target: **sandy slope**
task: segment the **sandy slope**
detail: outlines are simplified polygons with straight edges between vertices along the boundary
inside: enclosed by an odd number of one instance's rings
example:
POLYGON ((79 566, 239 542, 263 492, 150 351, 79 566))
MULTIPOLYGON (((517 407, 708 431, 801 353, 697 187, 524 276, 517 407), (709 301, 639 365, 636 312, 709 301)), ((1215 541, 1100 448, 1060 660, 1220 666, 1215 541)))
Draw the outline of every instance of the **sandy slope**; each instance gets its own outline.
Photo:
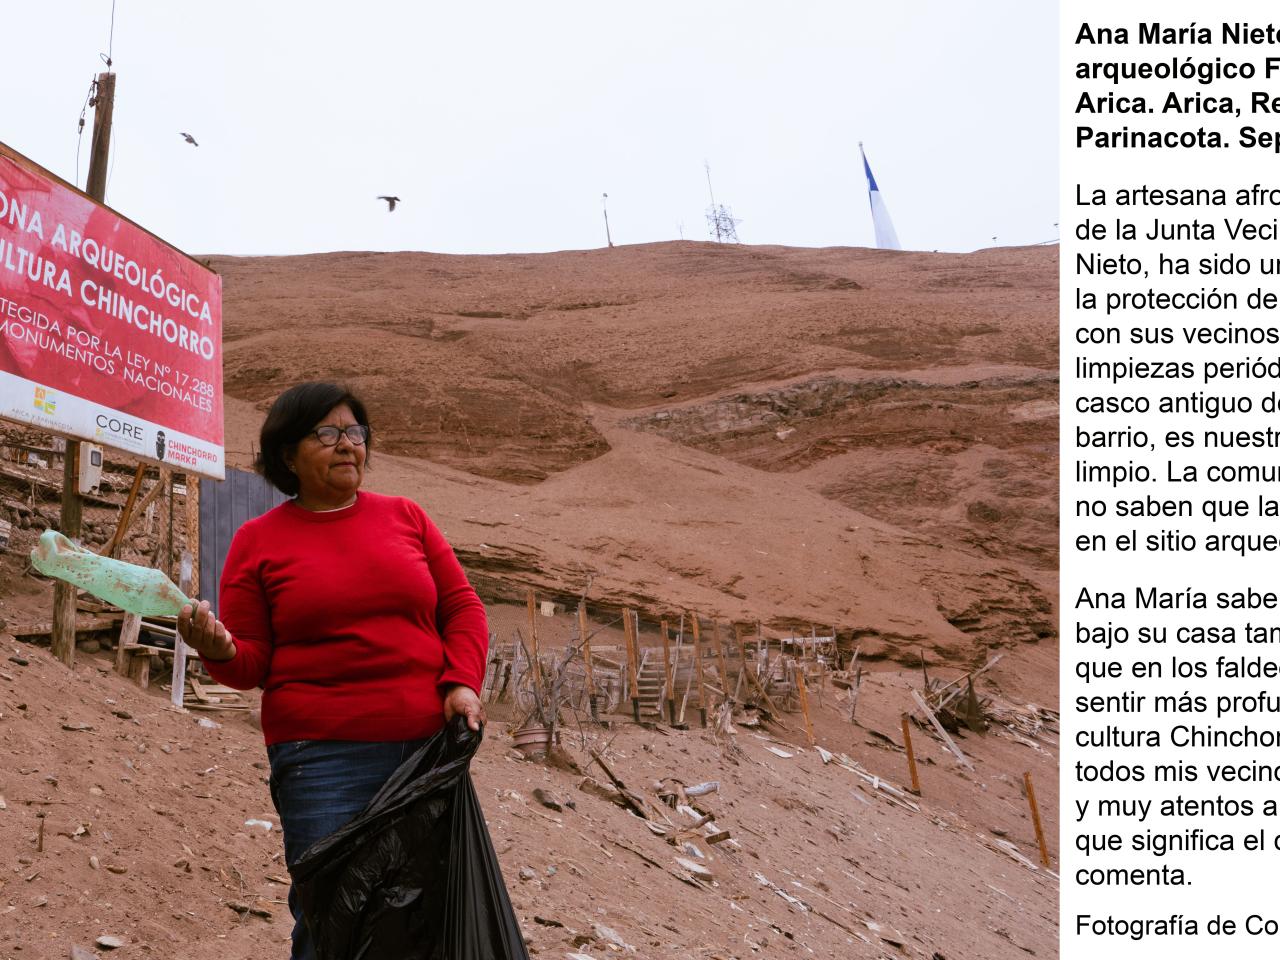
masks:
POLYGON ((229 440, 246 463, 262 407, 286 381, 318 376, 344 377, 370 398, 380 449, 410 459, 374 458, 373 487, 418 497, 443 523, 476 576, 573 595, 594 575, 594 596, 609 603, 628 599, 654 611, 691 604, 710 614, 776 625, 824 623, 865 641, 864 655, 899 655, 923 643, 951 659, 979 659, 990 646, 1051 636, 1056 573, 1056 250, 1045 248, 995 250, 960 256, 843 249, 805 250, 682 242, 543 255, 488 257, 346 254, 270 259, 215 259, 227 288, 227 390, 255 408, 228 401, 229 440))
MULTIPOLYGON (((568 601, 591 579, 592 614, 606 621, 625 602, 649 621, 684 609, 777 631, 830 625, 876 669, 852 727, 828 688, 817 722, 819 742, 899 785, 905 777, 899 723, 922 651, 941 676, 1004 652, 984 692, 1056 707, 1056 250, 998 249, 964 256, 675 243, 531 256, 480 257, 350 254, 268 259, 214 258, 226 286, 227 447, 232 464, 248 466, 265 403, 286 383, 313 377, 345 377, 368 398, 378 433, 369 487, 419 499, 444 529, 489 604, 498 637, 509 638, 525 587, 568 601)), ((922 730, 916 747, 926 760, 920 813, 898 806, 807 749, 782 759, 744 729, 733 747, 704 733, 620 727, 586 734, 630 787, 654 800, 654 778, 722 781, 709 805, 741 846, 708 851, 717 886, 693 886, 674 875, 676 850, 624 811, 577 789, 584 776, 512 760, 498 721, 477 760, 475 776, 522 922, 538 954, 612 956, 594 923, 611 928, 644 957, 1012 957, 1056 955, 1056 881, 992 848, 993 830, 1035 857, 1020 778, 1032 770, 1055 849, 1056 749, 1052 735, 1028 745, 999 732, 961 741, 978 768, 967 774, 922 730), (535 785, 577 804, 556 814, 531 799, 535 785)), ((239 716, 210 731, 82 657, 74 673, 0 635, 0 957, 58 957, 106 932, 125 937, 124 957, 283 957, 287 934, 278 835, 254 833, 243 821, 270 814, 259 734, 239 716), (274 916, 240 918, 225 902, 254 903, 274 916), (46 850, 36 853, 37 810, 46 809, 46 850)), ((14 623, 48 618, 49 586, 22 573, 37 521, 0 558, 0 616, 14 623)), ((0 480, 7 504, 28 498, 25 484, 0 480)), ((575 732, 564 747, 585 768, 587 743, 575 732)), ((571 633, 567 617, 546 629, 550 643, 571 633)), ((88 512, 105 537, 113 510, 88 512)), ((777 736, 802 744, 795 716, 777 736)))

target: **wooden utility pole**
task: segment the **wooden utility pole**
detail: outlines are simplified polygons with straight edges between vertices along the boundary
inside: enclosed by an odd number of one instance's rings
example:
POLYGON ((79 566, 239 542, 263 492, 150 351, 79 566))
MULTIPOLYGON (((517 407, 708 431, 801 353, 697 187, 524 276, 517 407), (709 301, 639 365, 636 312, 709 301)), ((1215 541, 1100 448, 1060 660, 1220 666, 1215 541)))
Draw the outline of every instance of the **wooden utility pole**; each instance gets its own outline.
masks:
POLYGON ((85 192, 98 202, 105 202, 106 185, 108 173, 108 160, 111 132, 116 74, 108 71, 97 75, 94 99, 95 115, 92 137, 92 149, 85 192))
POLYGON ((692 629, 696 670, 696 680, 698 687, 698 707, 700 714, 700 721, 701 727, 705 728, 707 724, 707 712, 705 699, 704 668, 700 632, 699 619, 695 611, 691 616, 692 629))
POLYGON ((663 645, 665 684, 669 723, 674 726, 676 720, 674 677, 672 667, 670 651, 669 624, 664 618, 660 623, 661 636, 663 645))
MULTIPOLYGON (((107 72, 98 75, 96 83, 97 89, 94 102, 95 112, 91 153, 86 191, 95 201, 104 202, 107 176, 115 82, 115 73, 107 72)), ((54 588, 54 603, 51 654, 69 667, 74 666, 76 635, 76 586, 57 579, 54 588)), ((61 533, 77 543, 82 534, 82 500, 78 490, 80 441, 68 438, 63 464, 63 484, 59 528, 61 533)))

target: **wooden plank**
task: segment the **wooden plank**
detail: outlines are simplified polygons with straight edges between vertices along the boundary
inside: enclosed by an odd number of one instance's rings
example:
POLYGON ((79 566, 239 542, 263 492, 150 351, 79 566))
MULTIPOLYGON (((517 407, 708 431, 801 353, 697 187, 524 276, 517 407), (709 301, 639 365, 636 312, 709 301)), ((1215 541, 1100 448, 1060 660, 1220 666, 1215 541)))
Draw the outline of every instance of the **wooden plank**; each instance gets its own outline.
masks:
POLYGON ((578 606, 578 614, 579 630, 585 674, 586 693, 592 706, 593 717, 595 712, 594 703, 595 693, 592 666, 592 659, 589 636, 587 629, 586 601, 580 600, 578 606))
POLYGON ((785 728, 785 724, 781 721, 781 712, 769 696, 759 678, 755 676, 754 671, 747 668, 745 642, 739 626, 735 624, 735 631, 737 635, 743 666, 741 675, 745 675, 750 683, 753 684, 772 714, 774 722, 785 728))
POLYGON ((1027 797, 1031 812, 1040 852, 1042 866, 1050 867, 1050 859, 1033 785, 1031 772, 1027 771, 1023 774, 1027 797))
POLYGON ((136 469, 133 481, 121 514, 112 537, 108 543, 103 555, 110 557, 114 557, 129 526, 133 511, 146 469, 145 463, 139 463, 136 469))
POLYGON ((922 795, 910 732, 908 713, 904 712, 901 716, 901 723, 912 786, 912 792, 918 796, 922 795))
MULTIPOLYGON (((0 476, 4 476, 33 484, 42 489, 60 494, 62 489, 62 483, 45 480, 42 476, 11 468, 0 464, 0 476)), ((81 499, 99 506, 113 508, 117 506, 117 502, 95 495, 81 495, 81 499)))
POLYGON ((127 653, 135 653, 140 654, 144 652, 149 655, 154 654, 164 656, 173 656, 174 650, 171 648, 142 643, 133 643, 126 645, 122 645, 122 649, 127 653))
MULTIPOLYGON (((176 620, 175 622, 174 655, 171 674, 171 703, 180 710, 183 706, 188 648, 183 639, 176 635, 176 620)), ((185 563, 181 565, 182 573, 178 585, 181 592, 186 595, 191 594, 192 588, 190 553, 184 551, 185 563)), ((170 498, 172 504, 172 494, 170 498)))
POLYGON ((221 695, 233 695, 240 696, 242 692, 231 687, 219 684, 213 684, 201 682, 201 686, 204 692, 208 694, 221 695))
POLYGON ((194 701, 186 703, 186 709, 202 711, 247 711, 251 709, 250 705, 246 703, 214 703, 208 702, 194 701))
POLYGON ((638 639, 635 628, 634 612, 629 608, 624 608, 624 635, 627 647, 627 664, 630 698, 632 703, 634 719, 639 722, 640 707, 638 685, 637 649, 638 645, 638 639))
POLYGON ((623 799, 631 810, 644 820, 649 820, 649 812, 645 806, 643 798, 633 793, 613 772, 608 766, 601 755, 595 749, 588 750, 592 758, 611 780, 623 799))
MULTIPOLYGON (((110 629, 123 620, 126 614, 122 613, 106 613, 90 618, 81 618, 76 620, 75 630, 77 634, 93 632, 110 629)), ((41 621, 31 624, 10 624, 5 631, 16 637, 30 637, 51 635, 53 627, 52 621, 41 621)))
POLYGON ((205 703, 201 700, 192 700, 187 703, 187 710, 244 710, 253 709, 246 703, 205 703))
POLYGON ((540 691, 542 684, 536 622, 537 613, 534 592, 532 588, 527 588, 527 603, 530 627, 530 648, 531 666, 533 673, 533 679, 536 689, 540 691))
POLYGON ((855 649, 852 659, 846 673, 855 673, 855 677, 850 698, 850 709, 849 718, 851 723, 855 722, 857 702, 860 689, 861 668, 857 664, 861 648, 859 644, 855 649))
POLYGON ((721 685, 728 689, 729 682, 722 640, 718 620, 713 618, 713 637, 720 676, 721 685))
POLYGON ((123 619, 117 644, 115 667, 116 673, 127 676, 130 656, 128 650, 130 646, 136 644, 141 624, 141 618, 136 614, 128 613, 123 619))
POLYGON ((663 648, 666 701, 668 706, 668 720, 670 724, 675 724, 675 701, 674 678, 672 667, 669 631, 669 623, 663 618, 660 622, 660 629, 663 648))
POLYGON ((698 707, 700 714, 702 728, 706 728, 706 707, 704 682, 704 668, 701 643, 699 618, 696 612, 692 612, 691 617, 697 684, 698 707))
POLYGON ((199 703, 217 703, 221 702, 219 698, 215 696, 211 696, 202 683, 197 679, 193 677, 188 680, 191 686, 193 695, 199 703))
POLYGON ((943 741, 964 767, 974 771, 973 764, 968 760, 943 727, 933 712, 917 691, 911 690, 912 697, 930 721, 943 741))
POLYGON ((803 662, 793 665, 794 681, 797 686, 806 732, 810 747, 815 746, 815 741, 809 709, 807 690, 804 677, 803 662))
MULTIPOLYGON (((128 530, 147 509, 164 488, 163 476, 143 497, 135 506, 132 514, 127 524, 122 522, 117 528, 117 532, 124 530, 120 535, 122 541, 128 530)), ((103 545, 99 550, 100 555, 105 553, 109 544, 103 545)))
POLYGON ((192 567, 191 582, 196 593, 187 592, 189 596, 198 596, 200 582, 199 571, 200 548, 199 543, 199 505, 200 485, 198 476, 190 473, 185 475, 186 492, 184 505, 186 529, 186 549, 190 552, 192 559, 192 567))
MULTIPOLYGON (((957 678, 942 687, 938 692, 940 694, 949 687, 967 678, 970 680, 975 679, 992 668, 1003 658, 1003 654, 999 654, 992 658, 982 667, 976 671, 957 678)), ((954 700, 966 692, 966 687, 959 687, 940 700, 937 710, 942 710, 954 700)))
POLYGON ((740 667, 739 680, 741 681, 747 669, 747 659, 745 641, 741 626, 736 623, 733 626, 735 636, 737 643, 740 656, 740 667))
MULTIPOLYGON (((151 656, 147 655, 137 655, 131 657, 128 666, 128 676, 144 689, 148 689, 150 681, 150 668, 151 656)), ((130 650, 138 649, 131 646, 130 650)))

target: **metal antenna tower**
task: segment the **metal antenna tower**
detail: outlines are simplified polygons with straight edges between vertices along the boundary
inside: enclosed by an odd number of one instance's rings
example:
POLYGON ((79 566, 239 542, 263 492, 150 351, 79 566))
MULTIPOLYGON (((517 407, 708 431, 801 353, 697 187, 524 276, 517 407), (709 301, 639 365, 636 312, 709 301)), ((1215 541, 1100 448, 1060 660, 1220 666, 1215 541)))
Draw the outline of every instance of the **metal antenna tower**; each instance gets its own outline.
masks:
POLYGON ((607 193, 602 193, 602 202, 608 247, 612 248, 614 246, 611 237, 607 213, 607 193))
POLYGON ((704 161, 711 203, 707 210, 706 217, 711 235, 719 243, 740 243, 735 226, 742 221, 733 218, 731 210, 723 205, 717 205, 714 199, 710 173, 709 162, 704 161))

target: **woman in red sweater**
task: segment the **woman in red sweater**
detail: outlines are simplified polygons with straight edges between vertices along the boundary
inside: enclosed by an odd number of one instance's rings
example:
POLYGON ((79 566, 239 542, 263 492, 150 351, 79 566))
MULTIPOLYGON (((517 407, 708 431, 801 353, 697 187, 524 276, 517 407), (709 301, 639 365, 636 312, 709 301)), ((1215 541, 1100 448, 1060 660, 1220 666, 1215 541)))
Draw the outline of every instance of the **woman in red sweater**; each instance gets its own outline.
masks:
MULTIPOLYGON (((262 686, 262 725, 271 766, 271 794, 281 818, 287 863, 291 866, 308 847, 358 815, 398 765, 456 714, 464 715, 474 730, 486 721, 479 692, 487 658, 488 632, 485 610, 444 537, 416 502, 360 491, 372 435, 364 405, 349 391, 329 383, 304 383, 283 392, 273 405, 262 428, 256 469, 292 499, 243 525, 234 536, 223 569, 219 595, 221 620, 213 617, 207 601, 182 609, 178 631, 199 654, 213 679, 241 690, 262 686)), ((295 917, 292 960, 313 960, 314 951, 291 893, 295 917)))

